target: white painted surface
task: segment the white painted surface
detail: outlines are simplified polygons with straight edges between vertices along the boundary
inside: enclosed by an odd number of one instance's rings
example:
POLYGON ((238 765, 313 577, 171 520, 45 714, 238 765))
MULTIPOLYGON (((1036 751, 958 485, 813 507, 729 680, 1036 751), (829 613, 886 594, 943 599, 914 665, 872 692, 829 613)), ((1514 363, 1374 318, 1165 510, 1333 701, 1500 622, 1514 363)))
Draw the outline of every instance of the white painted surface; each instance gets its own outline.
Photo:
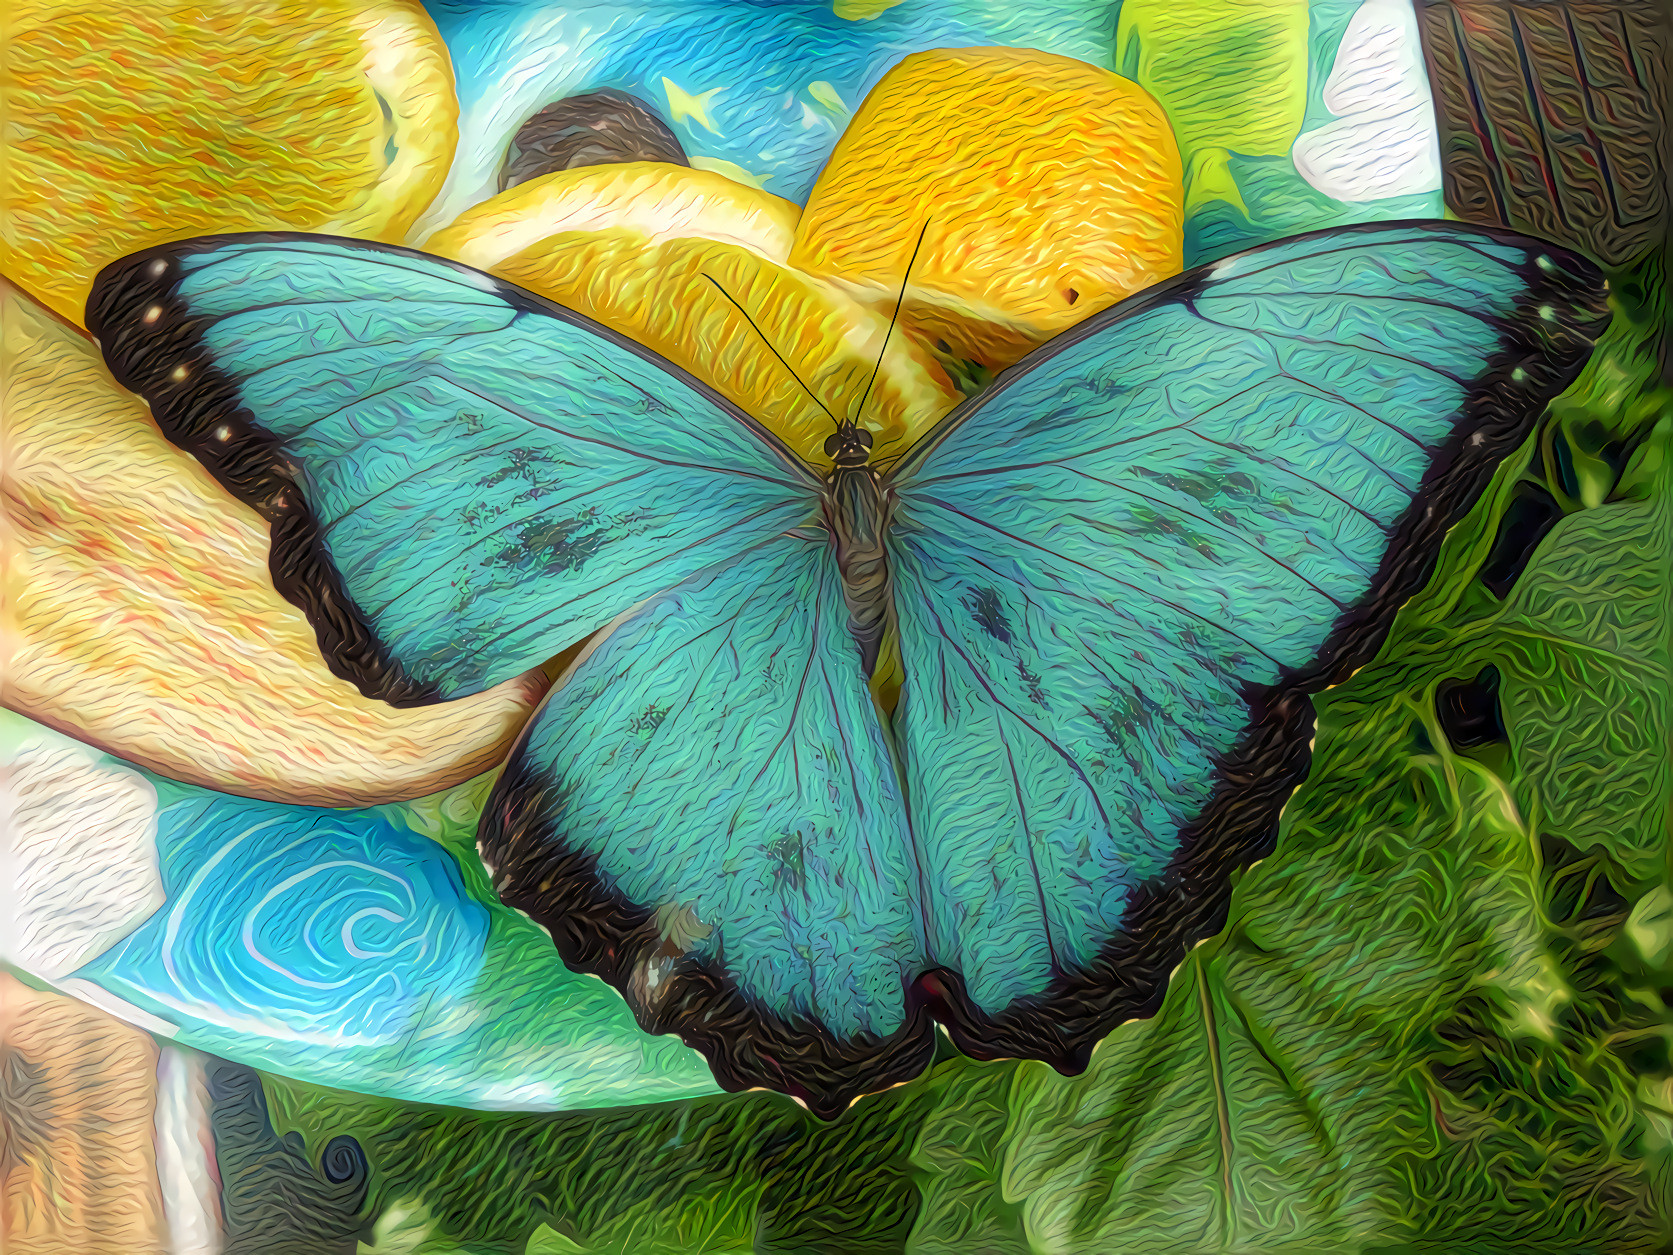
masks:
POLYGON ((136 928, 165 903, 156 846, 158 800, 154 789, 142 776, 67 738, 39 735, 18 746, 0 772, 0 908, 0 958, 53 982, 97 956, 136 928))
POLYGON ((155 1123, 157 1168, 172 1255, 219 1255, 223 1243, 219 1205, 220 1183, 215 1162, 209 1095, 201 1057, 194 1052, 166 1044, 160 1048, 158 1067, 158 1097, 155 1123))
POLYGON ((1291 155, 1298 173, 1315 189, 1340 201, 1352 203, 1437 191, 1442 183, 1437 129, 1412 0, 1366 0, 1349 21, 1322 95, 1335 120, 1298 138, 1291 155))

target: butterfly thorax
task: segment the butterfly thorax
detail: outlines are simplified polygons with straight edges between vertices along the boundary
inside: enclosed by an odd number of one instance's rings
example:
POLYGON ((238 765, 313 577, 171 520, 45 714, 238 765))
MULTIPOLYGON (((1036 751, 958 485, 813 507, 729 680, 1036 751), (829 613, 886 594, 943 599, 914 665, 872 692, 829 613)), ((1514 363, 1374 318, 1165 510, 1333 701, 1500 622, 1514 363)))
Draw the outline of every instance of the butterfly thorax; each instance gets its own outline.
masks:
POLYGON ((878 472, 863 462, 857 465, 839 463, 830 471, 824 497, 824 511, 842 578, 850 632, 859 648, 866 676, 873 674, 892 603, 892 579, 885 544, 888 521, 888 504, 878 472))

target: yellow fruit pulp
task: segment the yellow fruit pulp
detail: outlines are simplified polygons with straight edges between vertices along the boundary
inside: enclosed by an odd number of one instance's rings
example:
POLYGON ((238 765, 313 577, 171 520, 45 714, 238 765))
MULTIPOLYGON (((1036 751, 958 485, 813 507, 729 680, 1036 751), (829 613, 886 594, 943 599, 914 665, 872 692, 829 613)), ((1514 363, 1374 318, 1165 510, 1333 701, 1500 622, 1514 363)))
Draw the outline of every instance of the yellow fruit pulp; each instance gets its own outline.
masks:
POLYGON ((310 623, 272 587, 267 523, 220 488, 196 461, 167 442, 141 401, 111 380, 90 340, 7 284, 0 283, 7 374, 1 466, 5 505, 0 620, 5 706, 130 761, 178 779, 248 796, 321 805, 365 805, 427 795, 472 777, 499 762, 547 686, 539 672, 527 673, 486 692, 451 702, 401 709, 373 700, 327 670, 310 623))
POLYGON ((729 398, 815 465, 830 465, 822 447, 837 418, 855 414, 874 435, 874 456, 887 456, 920 436, 961 397, 929 351, 898 327, 890 338, 887 317, 857 302, 835 286, 785 265, 799 211, 793 204, 711 172, 657 163, 629 163, 557 172, 507 190, 428 239, 426 249, 486 270, 588 316, 660 354, 729 398))
POLYGON ((902 317, 926 342, 945 341, 952 354, 993 367, 1007 366, 1044 340, 1127 295, 1177 273, 1182 266, 1183 200, 1180 156, 1166 118, 1157 102, 1133 82, 1080 61, 1025 49, 978 48, 909 55, 869 93, 821 174, 801 218, 790 264, 840 284, 878 310, 892 307, 921 232, 924 240, 911 270, 902 317))
POLYGON ((448 53, 424 8, 409 0, 313 0, 189 6, 158 0, 112 4, 82 0, 22 0, 7 17, 8 48, 0 91, 6 102, 8 132, 0 269, 62 315, 80 323, 93 276, 107 263, 152 244, 214 232, 289 229, 398 241, 439 188, 454 154, 457 108, 448 53))

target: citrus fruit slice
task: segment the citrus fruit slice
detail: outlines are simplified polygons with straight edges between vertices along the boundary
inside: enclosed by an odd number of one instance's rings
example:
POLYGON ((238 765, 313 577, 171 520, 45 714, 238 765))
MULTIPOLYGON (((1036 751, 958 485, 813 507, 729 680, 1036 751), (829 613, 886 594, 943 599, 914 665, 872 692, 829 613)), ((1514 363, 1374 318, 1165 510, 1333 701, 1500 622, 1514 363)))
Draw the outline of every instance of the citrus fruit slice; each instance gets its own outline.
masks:
POLYGON ((799 224, 790 264, 836 282, 879 309, 894 302, 921 231, 924 236, 907 284, 902 318, 925 339, 990 368, 1007 366, 1040 342, 1121 298, 1176 273, 1182 266, 1182 183, 1179 153, 1161 107, 1136 84, 1083 62, 1026 49, 992 48, 926 52, 907 57, 866 97, 816 184, 799 224))
POLYGON ((1206 146, 1247 155, 1287 155, 1302 126, 1307 106, 1309 7, 1278 0, 1199 0, 1184 6, 1173 0, 1129 0, 1121 6, 1115 38, 1118 68, 1149 90, 1166 110, 1181 148, 1190 154, 1206 146))
POLYGON ((634 161, 585 166, 545 174, 516 185, 472 209, 425 241, 424 250, 486 269, 528 249, 556 238, 608 232, 639 250, 678 238, 698 238, 738 245, 771 260, 785 262, 792 246, 801 209, 791 202, 715 173, 666 162, 634 161))
POLYGON ((837 419, 853 415, 874 434, 874 455, 883 455, 918 437, 961 396, 928 349, 897 327, 890 336, 888 316, 860 304, 834 285, 785 265, 799 211, 789 202, 708 171, 655 163, 628 163, 558 172, 524 183, 468 212, 427 242, 427 250, 492 272, 590 317, 654 350, 728 397, 816 465, 830 464, 822 448, 837 419))
POLYGON ((193 459, 164 440, 142 402, 111 380, 90 340, 8 285, 0 285, 8 366, 3 470, 7 520, 0 642, 5 654, 3 704, 42 723, 163 774, 226 792, 323 806, 379 803, 429 794, 485 771, 501 759, 548 683, 538 670, 457 702, 399 709, 369 698, 325 669, 311 624, 274 590, 268 567, 268 526, 256 513, 232 499, 193 459))
POLYGON ((9 46, 0 86, 8 111, 8 169, 0 269, 59 313, 78 322, 93 277, 105 264, 152 244, 214 232, 283 228, 397 241, 438 190, 454 153, 457 110, 448 55, 428 15, 412 0, 315 0, 188 6, 157 0, 112 5, 84 0, 23 0, 8 17, 9 46))

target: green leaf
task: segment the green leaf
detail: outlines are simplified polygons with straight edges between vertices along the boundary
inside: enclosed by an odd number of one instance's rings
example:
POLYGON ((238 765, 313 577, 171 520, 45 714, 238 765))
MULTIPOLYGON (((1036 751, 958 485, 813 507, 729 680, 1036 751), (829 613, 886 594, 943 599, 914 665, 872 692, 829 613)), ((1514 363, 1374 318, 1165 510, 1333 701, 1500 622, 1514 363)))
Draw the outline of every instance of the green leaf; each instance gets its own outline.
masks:
POLYGON ((1120 1249, 1131 1252, 1357 1250, 1394 1224, 1399 1152, 1425 1113, 1420 1060, 1427 1026, 1484 972, 1496 972, 1511 999, 1539 980, 1532 847, 1500 782, 1475 764, 1410 751, 1403 725, 1411 712, 1395 707, 1382 731, 1395 734, 1334 765, 1372 773, 1382 805, 1365 808, 1354 825, 1322 824, 1300 806, 1287 831, 1288 848, 1254 868, 1239 887, 1232 926, 1191 954, 1173 980, 1159 1017, 1125 1026, 1101 1045, 1086 1076, 1069 1081, 1031 1064, 1022 1069, 1004 1189, 1007 1197, 1023 1201, 1029 1237, 1043 1249, 1120 1249))
POLYGON ((1661 878, 1667 865, 1670 705, 1673 694, 1673 549, 1673 501, 1664 486, 1673 419, 1666 419, 1639 451, 1639 461, 1659 466, 1662 482, 1646 499, 1609 501, 1566 517, 1544 542, 1540 563, 1520 581, 1497 631, 1507 637, 1504 653, 1517 661, 1505 684, 1504 704, 1519 767, 1515 791, 1520 805, 1548 833, 1582 848, 1601 847, 1635 882, 1661 878))

